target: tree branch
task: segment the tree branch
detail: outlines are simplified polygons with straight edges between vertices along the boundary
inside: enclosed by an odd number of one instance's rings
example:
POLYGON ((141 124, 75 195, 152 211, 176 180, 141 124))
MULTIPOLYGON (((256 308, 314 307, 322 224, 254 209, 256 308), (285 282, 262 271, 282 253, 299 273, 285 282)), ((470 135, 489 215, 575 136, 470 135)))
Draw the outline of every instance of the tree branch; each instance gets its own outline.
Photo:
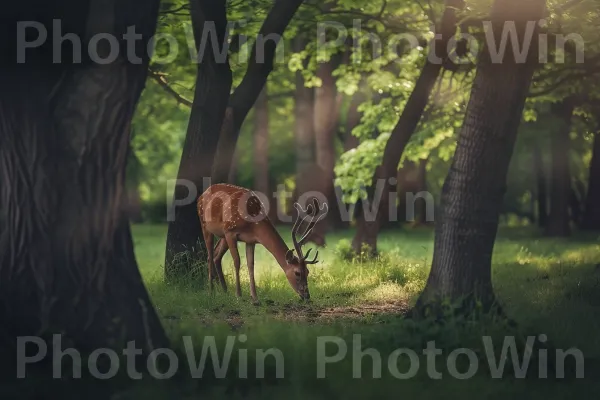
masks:
POLYGON ((261 92, 273 67, 276 48, 291 20, 304 0, 276 0, 274 5, 268 14, 260 29, 252 49, 247 69, 242 81, 230 97, 228 109, 231 113, 232 123, 230 127, 222 130, 213 167, 213 182, 223 182, 227 180, 232 159, 242 123, 261 92))
POLYGON ((193 102, 185 98, 175 91, 169 84, 164 75, 156 71, 149 69, 149 76, 156 82, 169 94, 180 104, 184 105, 191 108, 193 103, 193 102))

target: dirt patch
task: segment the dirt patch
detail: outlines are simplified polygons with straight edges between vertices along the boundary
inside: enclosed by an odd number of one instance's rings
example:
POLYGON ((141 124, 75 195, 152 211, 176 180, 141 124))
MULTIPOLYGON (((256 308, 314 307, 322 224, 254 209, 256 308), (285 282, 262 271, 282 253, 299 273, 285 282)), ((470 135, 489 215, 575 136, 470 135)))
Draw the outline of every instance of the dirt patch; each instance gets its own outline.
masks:
MULTIPOLYGON (((309 323, 328 323, 338 320, 358 320, 366 318, 404 315, 410 308, 407 302, 399 301, 393 301, 377 303, 368 303, 329 307, 306 304, 296 304, 292 303, 280 304, 267 300, 264 304, 266 313, 276 320, 295 321, 309 323)), ((205 315, 194 318, 201 324, 208 327, 214 324, 216 320, 224 321, 229 325, 232 331, 237 331, 245 325, 246 321, 240 310, 229 310, 224 312, 215 308, 213 316, 205 315)), ((162 320, 167 324, 175 324, 184 317, 165 315, 162 320)))
POLYGON ((378 315, 404 315, 409 309, 409 305, 405 302, 395 301, 397 302, 373 303, 359 304, 346 306, 324 307, 319 307, 300 305, 293 305, 287 304, 280 308, 278 312, 272 311, 276 318, 287 320, 297 320, 311 322, 324 322, 339 319, 358 319, 378 315))
POLYGON ((244 325, 244 321, 239 310, 231 310, 227 315, 225 319, 225 320, 234 332, 238 330, 244 325))

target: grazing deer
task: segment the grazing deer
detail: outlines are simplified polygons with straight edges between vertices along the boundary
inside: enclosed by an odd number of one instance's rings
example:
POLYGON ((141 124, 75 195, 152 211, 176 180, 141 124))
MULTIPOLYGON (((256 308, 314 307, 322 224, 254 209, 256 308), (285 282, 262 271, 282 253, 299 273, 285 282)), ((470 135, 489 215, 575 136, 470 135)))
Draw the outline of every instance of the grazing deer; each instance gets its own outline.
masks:
POLYGON ((292 288, 305 300, 310 299, 307 279, 309 272, 307 265, 317 263, 318 250, 313 260, 307 260, 312 248, 305 255, 302 250, 302 246, 318 221, 322 219, 327 212, 327 204, 323 203, 320 208, 317 199, 304 210, 298 203, 293 204, 299 213, 292 229, 293 249, 289 249, 269 219, 261 202, 253 191, 228 184, 216 184, 209 187, 198 199, 197 208, 208 253, 208 267, 210 284, 212 289, 215 271, 223 290, 227 290, 222 270, 221 261, 228 249, 234 261, 236 285, 236 296, 241 297, 240 278, 240 258, 237 247, 238 240, 245 243, 250 283, 251 296, 254 303, 258 303, 254 275, 254 253, 256 244, 261 244, 273 255, 283 270, 292 288), (301 224, 310 217, 309 224, 299 240, 297 234, 301 224), (217 245, 213 247, 214 235, 220 238, 217 245))

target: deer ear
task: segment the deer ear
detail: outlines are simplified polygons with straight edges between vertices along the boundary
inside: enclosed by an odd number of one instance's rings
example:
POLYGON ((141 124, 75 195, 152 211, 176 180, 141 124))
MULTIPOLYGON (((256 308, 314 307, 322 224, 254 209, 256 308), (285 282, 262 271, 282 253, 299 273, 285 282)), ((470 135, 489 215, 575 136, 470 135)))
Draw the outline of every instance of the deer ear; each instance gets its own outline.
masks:
POLYGON ((291 264, 294 259, 295 258, 293 253, 294 251, 293 249, 289 249, 286 253, 286 260, 289 265, 290 262, 291 264))

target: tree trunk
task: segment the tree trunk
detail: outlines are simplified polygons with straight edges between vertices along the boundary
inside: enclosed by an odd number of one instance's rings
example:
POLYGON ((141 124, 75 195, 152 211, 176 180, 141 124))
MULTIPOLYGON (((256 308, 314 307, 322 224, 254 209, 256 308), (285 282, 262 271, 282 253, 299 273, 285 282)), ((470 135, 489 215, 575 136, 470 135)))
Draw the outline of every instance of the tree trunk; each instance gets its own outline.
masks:
MULTIPOLYGON (((296 156, 296 180, 294 192, 292 196, 294 202, 301 200, 306 200, 303 195, 312 191, 317 191, 322 192, 322 181, 316 178, 324 173, 317 164, 316 159, 316 145, 314 117, 315 109, 315 92, 313 88, 306 87, 304 78, 301 71, 296 71, 295 82, 296 86, 294 96, 294 129, 296 156)), ((298 35, 293 42, 294 52, 299 52, 303 51, 307 43, 306 39, 298 35)), ((313 229, 313 234, 309 237, 309 241, 313 241, 321 242, 316 237, 316 233, 313 229)), ((293 207, 291 210, 294 220, 298 215, 293 207)), ((305 68, 308 60, 304 60, 305 68)))
POLYGON ((424 198, 419 197, 412 201, 419 193, 427 191, 426 176, 426 171, 427 159, 422 159, 417 163, 410 161, 405 161, 403 167, 398 170, 397 177, 397 224, 403 224, 408 222, 412 225, 420 225, 426 223, 426 206, 427 204, 424 198))
POLYGON ((277 203, 270 188, 269 163, 269 113, 267 91, 266 85, 261 92, 255 106, 254 130, 253 134, 254 158, 254 190, 265 195, 268 199, 269 217, 273 222, 276 222, 277 214, 277 203))
POLYGON ((551 147, 551 174, 550 178, 551 182, 550 193, 550 211, 546 227, 546 235, 556 237, 565 237, 570 236, 571 231, 569 209, 572 191, 569 161, 571 121, 574 107, 571 100, 568 99, 558 104, 553 106, 553 114, 560 120, 560 125, 553 133, 551 147))
POLYGON ((206 276, 204 265, 206 251, 202 237, 200 222, 197 214, 196 199, 205 189, 204 178, 210 177, 220 132, 224 119, 232 81, 232 76, 228 60, 212 50, 221 49, 226 39, 226 4, 224 0, 212 0, 206 3, 195 0, 191 0, 191 11, 196 47, 200 44, 205 23, 214 23, 217 36, 209 35, 202 55, 202 61, 198 65, 194 98, 177 178, 179 183, 175 189, 174 199, 179 205, 174 207, 174 218, 169 221, 166 245, 165 267, 165 278, 172 279, 181 276, 189 277, 192 272, 200 277, 206 276), (188 257, 181 257, 184 253, 188 257))
POLYGON ((582 219, 581 228, 585 230, 589 230, 600 231, 600 133, 595 134, 592 152, 592 159, 590 164, 587 193, 585 202, 584 215, 582 219))
POLYGON ((235 185, 237 181, 238 172, 240 157, 239 151, 240 151, 238 147, 236 147, 232 160, 232 164, 229 173, 227 181, 228 182, 235 185))
MULTIPOLYGON (((427 225, 430 221, 426 218, 430 217, 427 213, 428 209, 427 198, 421 197, 417 197, 413 205, 414 207, 414 220, 412 220, 412 226, 427 225)), ((412 193, 416 197, 420 193, 425 193, 428 191, 427 178, 427 167, 428 159, 421 159, 418 163, 416 177, 415 191, 412 193)))
MULTIPOLYGON (((359 138, 353 135, 354 128, 358 126, 362 117, 362 113, 358 109, 361 104, 367 99, 365 95, 361 90, 360 92, 355 93, 351 100, 348 110, 346 119, 343 146, 343 151, 346 152, 357 147, 359 144, 359 138)), ((340 220, 340 229, 347 229, 350 225, 351 220, 348 217, 347 220, 340 220)), ((345 202, 344 207, 347 209, 351 209, 351 204, 345 202)), ((335 188, 337 189, 341 200, 341 192, 340 188, 335 188)), ((339 205, 338 210, 339 212, 339 205)))
POLYGON ((535 145, 533 149, 533 159, 536 183, 537 207, 537 219, 539 227, 545 227, 547 219, 547 193, 546 184, 547 186, 546 170, 539 146, 535 145))
POLYGON ((339 111, 338 97, 335 80, 333 76, 334 66, 332 60, 319 65, 317 69, 317 76, 322 82, 321 86, 315 89, 314 114, 314 126, 316 149, 316 162, 324 174, 311 178, 321 181, 320 186, 323 190, 323 194, 329 206, 329 211, 327 215, 313 230, 316 235, 323 236, 338 224, 336 220, 340 220, 334 184, 335 177, 334 172, 336 154, 335 149, 335 142, 337 134, 339 111))
POLYGON ((143 223, 142 206, 142 202, 139 187, 138 185, 127 188, 126 204, 126 213, 129 220, 133 223, 143 223))
MULTIPOLYGON (((48 5, 46 27, 49 33, 53 30, 50 18, 60 17, 80 38, 102 33, 122 37, 126 27, 134 26, 143 39, 135 51, 141 63, 129 63, 123 50, 115 60, 106 64, 98 64, 88 59, 78 65, 65 58, 60 65, 54 64, 48 46, 28 50, 26 64, 3 66, 0 76, 0 178, 5 184, 0 186, 0 322, 3 328, 0 343, 15 352, 15 336, 39 336, 51 342, 51 334, 62 334, 63 347, 73 347, 84 352, 100 348, 121 349, 130 340, 147 355, 149 350, 168 345, 168 341, 142 281, 136 262, 126 208, 125 174, 133 113, 144 85, 149 61, 145 50, 149 39, 154 34, 159 1, 128 0, 111 2, 92 0, 76 7, 53 3, 48 5)), ((40 21, 40 11, 17 5, 21 10, 19 20, 40 21)), ((3 60, 16 60, 16 55, 3 52, 3 60)), ((12 33, 3 38, 17 42, 12 33)), ((98 55, 103 58, 107 53, 100 50, 98 55)))
POLYGON ((294 129, 296 152, 296 167, 297 175, 296 190, 300 193, 307 191, 307 186, 309 182, 299 179, 303 171, 316 164, 315 155, 315 138, 313 121, 314 103, 314 89, 306 87, 301 72, 297 70, 296 75, 296 83, 294 112, 295 116, 294 129))
POLYGON ((455 10, 463 5, 462 0, 448 0, 439 28, 440 33, 436 39, 436 45, 431 48, 437 50, 442 49, 442 55, 437 62, 428 57, 400 118, 393 130, 384 150, 382 163, 376 170, 371 185, 367 190, 367 202, 369 206, 374 203, 377 182, 383 181, 383 191, 378 205, 372 206, 377 208, 376 217, 368 221, 363 207, 367 206, 364 200, 360 201, 356 209, 357 227, 352 246, 355 252, 359 253, 366 245, 374 255, 377 251, 377 236, 383 222, 388 215, 389 201, 389 194, 396 176, 399 163, 403 152, 418 124, 425 108, 432 90, 447 57, 446 51, 448 41, 455 32, 457 19, 455 10))
MULTIPOLYGON (((447 300, 453 301, 464 300, 462 311, 468 313, 479 303, 485 309, 489 309, 494 301, 491 277, 491 259, 506 185, 507 175, 525 102, 537 60, 537 41, 532 38, 527 60, 520 61, 509 45, 501 62, 492 62, 489 48, 485 47, 480 55, 475 78, 452 164, 442 189, 441 206, 436 221, 434 252, 430 274, 424 291, 418 300, 414 313, 418 315, 431 305, 435 308, 447 300)), ((500 43, 506 21, 515 21, 519 44, 524 42, 527 21, 534 21, 533 38, 537 38, 537 21, 541 18, 545 1, 495 0, 491 13, 492 33, 496 43, 500 43)))

